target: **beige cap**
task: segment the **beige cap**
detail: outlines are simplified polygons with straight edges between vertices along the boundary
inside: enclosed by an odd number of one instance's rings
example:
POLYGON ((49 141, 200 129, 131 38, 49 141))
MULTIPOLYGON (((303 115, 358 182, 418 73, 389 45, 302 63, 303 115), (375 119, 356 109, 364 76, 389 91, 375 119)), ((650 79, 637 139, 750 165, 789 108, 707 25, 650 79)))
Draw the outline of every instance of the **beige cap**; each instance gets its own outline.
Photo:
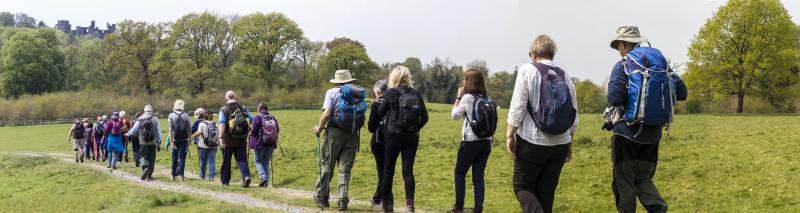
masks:
POLYGON ((610 43, 611 49, 617 49, 618 45, 618 41, 624 41, 639 44, 637 43, 647 42, 646 38, 641 36, 638 27, 633 25, 625 25, 627 26, 622 26, 617 29, 617 37, 610 43))
POLYGON ((337 70, 335 73, 335 78, 329 81, 332 83, 338 83, 336 84, 343 83, 347 83, 357 80, 352 78, 349 70, 337 70))

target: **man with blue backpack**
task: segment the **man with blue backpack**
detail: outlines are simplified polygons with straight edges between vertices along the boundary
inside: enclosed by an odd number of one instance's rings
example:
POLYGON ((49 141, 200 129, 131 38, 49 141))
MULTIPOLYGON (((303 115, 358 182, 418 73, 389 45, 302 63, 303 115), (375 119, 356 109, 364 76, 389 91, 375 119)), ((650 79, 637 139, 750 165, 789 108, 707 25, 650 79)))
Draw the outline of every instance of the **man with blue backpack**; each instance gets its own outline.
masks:
POLYGON ((635 212, 637 197, 645 209, 649 212, 667 212, 667 204, 658 191, 652 180, 655 173, 658 156, 658 147, 662 134, 662 127, 668 129, 673 117, 675 102, 686 100, 688 91, 682 79, 670 68, 666 59, 658 49, 640 46, 648 40, 641 36, 637 26, 622 26, 617 29, 617 36, 611 43, 611 48, 618 50, 619 55, 624 58, 615 64, 610 76, 607 98, 611 106, 621 109, 616 111, 624 113, 623 119, 613 124, 612 149, 612 161, 613 171, 612 190, 615 197, 616 208, 620 212, 635 212))
POLYGON ((324 142, 321 146, 319 153, 320 157, 320 174, 316 183, 314 201, 322 207, 329 207, 328 200, 330 189, 329 185, 332 178, 334 166, 338 163, 338 188, 337 192, 338 204, 338 210, 342 211, 347 210, 350 174, 359 145, 359 131, 364 126, 366 105, 363 100, 366 92, 363 88, 349 83, 356 80, 352 78, 349 70, 336 70, 334 79, 329 81, 338 85, 327 91, 322 108, 323 112, 318 123, 313 129, 318 138, 321 131, 325 128, 324 142))

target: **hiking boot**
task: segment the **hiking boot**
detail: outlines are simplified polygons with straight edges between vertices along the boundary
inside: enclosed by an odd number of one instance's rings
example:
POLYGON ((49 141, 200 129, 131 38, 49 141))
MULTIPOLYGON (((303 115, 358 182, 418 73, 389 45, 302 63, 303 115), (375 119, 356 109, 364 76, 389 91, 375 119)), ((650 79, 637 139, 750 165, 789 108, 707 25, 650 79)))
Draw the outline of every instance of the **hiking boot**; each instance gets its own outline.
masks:
POLYGON ((184 181, 185 180, 184 176, 181 175, 180 177, 180 181, 184 181))
POLYGON ((407 212, 413 213, 415 212, 414 201, 413 199, 407 199, 406 202, 407 212))
POLYGON ((109 165, 105 168, 111 168, 111 165, 109 165))
POLYGON ((171 179, 173 182, 176 178, 176 176, 171 175, 171 179))
POLYGON ((80 157, 80 163, 83 163, 84 161, 84 157, 80 157))
POLYGON ((147 176, 149 170, 148 168, 144 168, 143 171, 143 173, 141 177, 141 180, 146 180, 148 176, 148 174, 147 176))
POLYGON ((327 198, 319 199, 321 198, 314 197, 314 203, 319 205, 324 208, 330 207, 329 203, 327 198))
POLYGON ((455 207, 453 207, 453 209, 447 213, 462 213, 464 212, 463 209, 459 209, 455 207))
POLYGON ((135 167, 138 167, 136 168, 140 167, 140 163, 139 160, 135 160, 135 167))
POLYGON ((112 170, 116 170, 116 167, 114 166, 113 165, 112 170))
POLYGON ((263 178, 261 178, 261 180, 258 186, 261 187, 266 187, 267 179, 263 178))
POLYGON ((343 200, 340 200, 338 203, 338 211, 346 211, 347 209, 347 201, 343 200))
POLYGON ((229 186, 229 184, 227 183, 221 183, 220 186, 229 186))
POLYGON ((153 178, 152 177, 148 177, 146 180, 146 181, 150 182, 148 181, 153 181, 153 178))
POLYGON ((79 163, 79 158, 75 158, 75 163, 79 163))
POLYGON ((128 154, 126 153, 125 152, 124 160, 125 162, 129 162, 128 154))
POLYGON ((246 177, 243 181, 242 186, 240 187, 244 188, 248 188, 251 181, 250 177, 246 177))

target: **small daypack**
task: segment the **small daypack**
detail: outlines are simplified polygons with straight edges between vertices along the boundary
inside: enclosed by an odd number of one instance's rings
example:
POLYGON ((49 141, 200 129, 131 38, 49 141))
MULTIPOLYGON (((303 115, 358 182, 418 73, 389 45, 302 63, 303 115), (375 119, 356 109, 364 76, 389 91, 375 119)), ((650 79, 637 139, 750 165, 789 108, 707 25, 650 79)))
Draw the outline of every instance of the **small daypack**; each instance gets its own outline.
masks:
POLYGON ((626 54, 623 66, 628 76, 628 93, 624 116, 626 123, 630 126, 636 124, 652 126, 661 126, 671 124, 674 111, 674 107, 676 100, 676 92, 675 73, 670 69, 667 61, 659 50, 651 47, 637 47, 626 54))
POLYGON ((121 132, 122 126, 121 122, 119 120, 117 121, 111 121, 112 127, 112 132, 111 132, 113 136, 120 136, 121 132))
POLYGON ((217 139, 218 129, 217 125, 212 121, 203 121, 207 126, 207 128, 205 132, 204 131, 204 136, 203 140, 206 145, 207 146, 212 148, 215 147, 219 146, 219 145, 216 140, 217 139))
POLYGON ((470 120, 469 116, 465 115, 464 116, 472 130, 475 135, 479 138, 485 138, 493 136, 496 131, 497 121, 497 117, 496 104, 488 96, 484 95, 476 94, 471 94, 474 98, 473 111, 471 114, 474 118, 470 120))
POLYGON ((150 142, 156 139, 156 131, 155 126, 152 121, 153 115, 143 119, 140 119, 141 124, 139 131, 139 135, 143 138, 144 142, 150 142))
POLYGON ((245 108, 242 105, 237 104, 233 105, 225 105, 234 111, 228 118, 228 131, 231 137, 235 139, 247 139, 250 129, 250 122, 249 117, 245 108), (230 106, 236 106, 234 107, 230 106))
POLYGON ((330 122, 334 125, 344 130, 353 134, 357 133, 363 126, 366 118, 365 114, 366 110, 366 103, 364 102, 365 94, 365 90, 359 86, 351 84, 346 84, 340 87, 337 107, 335 107, 333 116, 330 118, 330 122))
POLYGON ((78 122, 74 124, 74 132, 73 139, 84 139, 85 137, 85 129, 81 122, 78 122))
POLYGON ((565 71, 557 67, 552 67, 539 62, 533 63, 539 73, 541 80, 541 85, 537 110, 533 108, 529 101, 527 105, 527 111, 533 119, 536 126, 539 130, 552 135, 559 135, 565 133, 573 124, 576 118, 576 109, 572 102, 572 99, 567 82, 571 80, 565 78, 565 71), (556 72, 554 74, 549 74, 550 69, 556 72))
MULTIPOLYGON (((379 125, 375 133, 375 142, 381 144, 382 144, 385 139, 385 133, 387 121, 388 116, 383 116, 379 122, 379 125)), ((374 104, 383 104, 383 98, 381 98, 376 100, 374 104)), ((374 111, 370 113, 377 113, 377 111, 374 111)))
POLYGON ((190 121, 188 121, 183 119, 182 115, 186 113, 180 111, 171 113, 177 115, 177 119, 173 122, 172 127, 173 125, 173 136, 176 141, 179 140, 187 140, 189 137, 189 127, 187 123, 190 121))
POLYGON ((273 115, 261 115, 260 117, 262 121, 261 129, 259 138, 261 143, 265 145, 272 145, 277 143, 278 137, 278 132, 277 123, 273 115))
POLYGON ((420 99, 416 90, 412 90, 412 92, 406 92, 400 88, 396 88, 401 94, 399 101, 399 111, 398 115, 399 117, 397 121, 401 130, 405 131, 418 132, 422 113, 422 109, 421 106, 422 100, 420 99))
POLYGON ((94 134, 96 137, 102 137, 104 134, 105 126, 105 122, 98 121, 95 125, 95 129, 94 134))

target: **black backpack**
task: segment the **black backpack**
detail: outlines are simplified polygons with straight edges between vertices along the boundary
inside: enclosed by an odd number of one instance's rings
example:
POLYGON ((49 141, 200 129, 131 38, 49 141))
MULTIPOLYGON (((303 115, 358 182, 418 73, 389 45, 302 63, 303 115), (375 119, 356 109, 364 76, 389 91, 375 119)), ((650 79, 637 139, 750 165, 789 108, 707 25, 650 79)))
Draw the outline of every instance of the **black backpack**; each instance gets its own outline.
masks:
POLYGON ((153 115, 149 117, 144 119, 140 119, 141 125, 139 129, 139 135, 143 138, 144 142, 148 142, 152 141, 156 139, 155 136, 156 135, 155 131, 155 126, 152 121, 153 115))
POLYGON ((186 121, 180 116, 186 113, 181 112, 179 113, 172 112, 177 115, 178 119, 176 119, 172 126, 174 127, 173 132, 174 140, 188 140, 189 136, 189 126, 187 126, 188 121, 186 121))
POLYGON ((85 129, 81 122, 78 122, 74 124, 74 133, 73 138, 76 139, 84 139, 85 137, 85 129))
POLYGON ((95 125, 95 129, 94 134, 96 137, 102 137, 104 135, 105 123, 106 122, 102 122, 98 121, 95 125))
POLYGON ((399 108, 398 117, 397 121, 402 131, 417 132, 419 131, 419 126, 422 112, 421 105, 422 100, 420 99, 416 90, 412 90, 412 92, 406 93, 402 88, 397 88, 397 91, 401 93, 399 100, 399 108))
POLYGON ((537 128, 546 133, 553 135, 558 135, 563 134, 569 130, 573 124, 576 118, 576 106, 573 106, 572 99, 567 82, 571 80, 565 77, 565 71, 557 67, 553 67, 538 62, 533 64, 539 72, 541 80, 541 85, 539 97, 538 108, 534 109, 530 101, 527 103, 527 111, 534 121, 537 128), (553 70, 557 74, 549 74, 549 70, 553 70))
POLYGON ((497 121, 497 116, 496 105, 487 95, 472 94, 474 98, 473 111, 471 114, 473 117, 472 121, 469 118, 469 116, 465 115, 464 116, 471 129, 476 136, 480 138, 486 138, 494 135, 496 131, 497 121))

